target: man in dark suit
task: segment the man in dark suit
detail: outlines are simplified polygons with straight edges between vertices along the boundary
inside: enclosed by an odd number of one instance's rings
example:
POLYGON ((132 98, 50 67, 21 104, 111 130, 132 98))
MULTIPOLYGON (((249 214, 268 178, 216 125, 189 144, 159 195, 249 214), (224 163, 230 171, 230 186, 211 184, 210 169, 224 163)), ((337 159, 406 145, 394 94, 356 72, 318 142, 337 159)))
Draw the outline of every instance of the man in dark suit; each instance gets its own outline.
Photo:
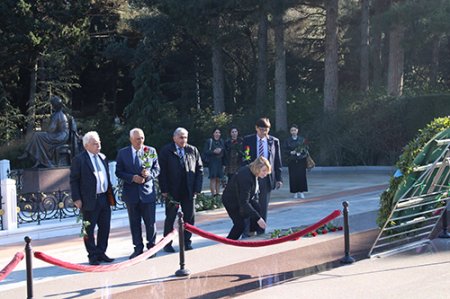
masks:
MULTIPOLYGON (((203 167, 199 152, 197 148, 188 144, 188 131, 183 128, 178 128, 174 131, 173 138, 173 142, 163 147, 159 156, 161 171, 159 178, 159 182, 162 195, 165 199, 166 207, 166 217, 164 225, 164 237, 172 231, 177 214, 178 208, 178 202, 181 207, 184 215, 183 219, 187 223, 194 225, 195 203, 195 196, 202 191, 203 167)), ((191 239, 192 233, 185 231, 185 250, 192 250, 191 239)), ((167 252, 175 252, 171 242, 163 248, 167 252)))
MULTIPOLYGON (((282 185, 282 177, 281 175, 282 165, 279 139, 269 135, 271 125, 268 118, 261 118, 257 120, 255 127, 256 134, 249 135, 244 138, 243 145, 244 151, 249 148, 249 160, 246 162, 253 162, 258 156, 263 156, 271 163, 272 173, 264 178, 258 178, 260 191, 259 196, 259 204, 261 208, 260 215, 267 223, 267 211, 270 200, 271 190, 280 188, 282 185)), ((261 228, 255 223, 250 223, 250 231, 256 230, 257 234, 262 234, 266 231, 261 228)))
POLYGON ((134 248, 134 252, 131 254, 130 259, 142 254, 144 247, 142 235, 142 219, 146 227, 147 249, 151 248, 155 245, 156 233, 155 225, 156 203, 156 197, 155 180, 160 172, 157 154, 155 148, 144 145, 145 136, 142 130, 138 128, 135 128, 130 131, 130 139, 131 145, 119 150, 116 160, 116 176, 123 180, 122 200, 126 203, 134 248))
POLYGON ((83 222, 88 220, 89 224, 86 229, 86 234, 84 237, 84 242, 88 255, 90 265, 99 265, 100 261, 111 262, 115 259, 109 258, 105 253, 107 248, 110 229, 111 213, 110 205, 107 194, 108 190, 111 186, 108 164, 104 155, 100 153, 101 145, 99 136, 97 132, 92 131, 85 134, 83 138, 83 143, 85 150, 74 158, 71 166, 70 181, 72 197, 75 206, 81 210, 83 217, 83 222), (97 244, 95 243, 94 230, 97 225, 97 244))

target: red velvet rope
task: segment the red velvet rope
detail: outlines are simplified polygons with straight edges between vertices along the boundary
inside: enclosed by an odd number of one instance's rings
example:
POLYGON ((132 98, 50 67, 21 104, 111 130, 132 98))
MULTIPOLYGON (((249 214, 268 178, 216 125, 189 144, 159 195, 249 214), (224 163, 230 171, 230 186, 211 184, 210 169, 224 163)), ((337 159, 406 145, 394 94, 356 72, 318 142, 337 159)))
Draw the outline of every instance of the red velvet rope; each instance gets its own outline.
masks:
POLYGON ((24 257, 24 254, 21 252, 17 252, 10 262, 0 271, 0 281, 4 280, 14 269, 20 261, 22 261, 24 257))
POLYGON ((118 263, 111 264, 107 265, 100 265, 96 266, 76 264, 71 263, 63 261, 47 255, 45 253, 37 251, 33 253, 35 257, 53 265, 61 267, 67 269, 75 271, 84 272, 104 272, 113 271, 131 266, 141 262, 147 259, 162 249, 166 245, 176 237, 177 233, 175 229, 162 239, 153 247, 144 253, 132 259, 118 263))
POLYGON ((279 238, 267 240, 249 241, 245 241, 233 240, 207 232, 189 224, 190 223, 185 223, 185 229, 191 232, 201 236, 208 239, 226 244, 235 246, 248 247, 258 247, 272 245, 281 243, 292 240, 295 240, 319 228, 337 217, 341 214, 340 210, 336 210, 318 222, 300 231, 279 238))

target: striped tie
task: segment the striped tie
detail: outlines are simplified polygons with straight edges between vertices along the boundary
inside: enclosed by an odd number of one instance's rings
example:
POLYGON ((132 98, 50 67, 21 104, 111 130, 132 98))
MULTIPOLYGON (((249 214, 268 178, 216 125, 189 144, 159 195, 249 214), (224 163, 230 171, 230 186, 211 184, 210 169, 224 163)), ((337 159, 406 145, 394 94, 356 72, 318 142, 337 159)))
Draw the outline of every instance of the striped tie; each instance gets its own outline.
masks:
POLYGON ((183 152, 183 149, 182 148, 178 148, 178 152, 180 163, 183 167, 185 164, 183 152))
POLYGON ((261 139, 259 139, 258 155, 259 156, 263 156, 264 158, 264 147, 263 140, 261 139))

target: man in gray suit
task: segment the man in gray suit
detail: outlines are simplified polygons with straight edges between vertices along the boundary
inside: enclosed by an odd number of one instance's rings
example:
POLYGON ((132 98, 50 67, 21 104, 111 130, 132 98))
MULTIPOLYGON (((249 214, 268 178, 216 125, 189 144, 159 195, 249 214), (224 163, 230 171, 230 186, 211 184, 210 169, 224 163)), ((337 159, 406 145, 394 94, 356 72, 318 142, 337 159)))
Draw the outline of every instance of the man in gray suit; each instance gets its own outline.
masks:
POLYGON ((155 225, 156 203, 156 197, 155 180, 160 172, 157 154, 155 148, 144 145, 145 136, 142 130, 138 128, 135 128, 130 131, 130 141, 131 145, 119 150, 116 160, 116 176, 123 180, 123 186, 122 199, 126 203, 134 248, 134 252, 131 254, 130 259, 142 254, 144 248, 141 224, 143 219, 146 229, 147 249, 151 248, 155 245, 156 233, 155 225))

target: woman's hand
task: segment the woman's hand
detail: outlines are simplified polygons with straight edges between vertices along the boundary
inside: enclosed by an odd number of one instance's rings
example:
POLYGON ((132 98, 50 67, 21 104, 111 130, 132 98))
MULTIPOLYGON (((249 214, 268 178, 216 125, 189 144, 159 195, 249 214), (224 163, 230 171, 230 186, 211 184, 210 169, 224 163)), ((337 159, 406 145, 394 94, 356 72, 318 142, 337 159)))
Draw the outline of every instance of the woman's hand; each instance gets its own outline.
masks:
POLYGON ((258 224, 260 228, 265 229, 266 227, 266 223, 263 218, 261 218, 257 221, 257 225, 258 224))

